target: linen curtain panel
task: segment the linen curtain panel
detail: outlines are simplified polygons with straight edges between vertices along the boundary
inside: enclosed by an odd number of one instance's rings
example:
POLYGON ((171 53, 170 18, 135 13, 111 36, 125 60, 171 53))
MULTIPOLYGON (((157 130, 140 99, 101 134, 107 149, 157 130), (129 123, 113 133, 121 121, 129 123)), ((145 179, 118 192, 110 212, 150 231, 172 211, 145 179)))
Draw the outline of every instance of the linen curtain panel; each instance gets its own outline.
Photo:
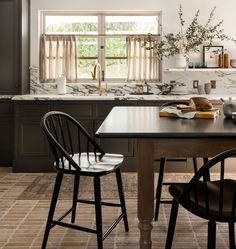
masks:
MULTIPOLYGON (((155 82, 159 81, 159 61, 157 57, 155 55, 153 49, 151 49, 147 50, 145 44, 145 38, 147 38, 147 36, 127 36, 126 38, 127 60, 128 69, 127 78, 127 82, 134 82, 132 81, 139 82, 155 82)), ((155 41, 153 41, 148 44, 148 46, 152 47, 154 42, 155 41)))
POLYGON ((54 82, 56 78, 62 74, 67 78, 67 82, 75 82, 77 79, 77 64, 76 41, 76 37, 73 35, 42 35, 40 42, 40 68, 41 66, 40 74, 40 78, 41 82, 54 82))

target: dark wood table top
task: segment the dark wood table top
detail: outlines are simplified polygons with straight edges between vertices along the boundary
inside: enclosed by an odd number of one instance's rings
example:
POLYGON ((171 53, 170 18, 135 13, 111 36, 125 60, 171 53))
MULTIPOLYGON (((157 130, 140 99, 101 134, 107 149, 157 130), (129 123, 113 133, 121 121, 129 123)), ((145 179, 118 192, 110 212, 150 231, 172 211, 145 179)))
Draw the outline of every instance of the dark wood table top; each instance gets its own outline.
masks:
POLYGON ((163 117, 159 117, 159 113, 160 107, 146 106, 124 106, 120 107, 114 107, 97 131, 95 136, 103 138, 220 138, 225 137, 232 138, 236 137, 236 122, 230 119, 225 119, 223 113, 221 112, 220 116, 214 119, 186 119, 163 117))

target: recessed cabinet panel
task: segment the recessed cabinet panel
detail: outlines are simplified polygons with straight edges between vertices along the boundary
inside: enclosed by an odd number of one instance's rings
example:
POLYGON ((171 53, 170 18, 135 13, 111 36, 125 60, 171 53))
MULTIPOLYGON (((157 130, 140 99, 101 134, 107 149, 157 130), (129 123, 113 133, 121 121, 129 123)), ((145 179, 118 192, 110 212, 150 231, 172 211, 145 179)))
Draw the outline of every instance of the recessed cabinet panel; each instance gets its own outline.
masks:
MULTIPOLYGON (((86 152, 87 148, 87 138, 81 133, 83 132, 78 132, 78 129, 74 125, 70 127, 70 134, 72 138, 73 142, 73 151, 74 153, 78 153, 79 151, 79 147, 80 145, 81 152, 86 152), (79 145, 79 141, 80 139, 80 143, 79 145)), ((92 122, 87 120, 80 120, 80 122, 85 129, 92 135, 93 135, 93 131, 92 133, 93 127, 92 122)), ((71 153, 70 148, 71 148, 69 139, 68 138, 65 142, 67 146, 69 153, 71 153)), ((66 128, 66 124, 65 123, 61 124, 66 128)), ((92 151, 94 150, 91 147, 92 151)))
POLYGON ((49 146, 44 134, 40 125, 37 121, 24 121, 19 123, 19 145, 18 143, 19 156, 33 156, 31 155, 38 156, 49 156, 49 146))
POLYGON ((0 156, 0 165, 3 166, 12 166, 13 152, 13 143, 14 139, 13 134, 13 119, 11 118, 0 118, 0 156))
POLYGON ((14 151, 14 134, 13 129, 14 131, 13 109, 13 106, 11 101, 9 100, 0 100, 0 165, 3 166, 12 166, 12 163, 14 151))
POLYGON ((111 104, 97 104, 95 107, 95 113, 96 117, 106 117, 109 113, 113 107, 113 105, 111 104))
POLYGON ((7 101, 6 103, 2 102, 0 104, 0 114, 6 114, 3 116, 8 115, 6 116, 12 115, 13 111, 13 107, 11 102, 10 104, 10 100, 7 104, 7 101))
POLYGON ((104 150, 108 153, 119 153, 130 157, 134 156, 134 152, 133 141, 132 139, 101 139, 100 138, 99 143, 104 150))

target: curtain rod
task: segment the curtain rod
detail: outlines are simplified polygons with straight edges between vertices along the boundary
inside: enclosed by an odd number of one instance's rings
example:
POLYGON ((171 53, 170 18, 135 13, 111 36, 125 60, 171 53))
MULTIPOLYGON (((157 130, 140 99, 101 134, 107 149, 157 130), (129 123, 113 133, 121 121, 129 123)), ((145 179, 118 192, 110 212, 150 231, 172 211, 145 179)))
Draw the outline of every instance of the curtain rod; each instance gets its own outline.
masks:
POLYGON ((125 36, 148 36, 148 35, 160 37, 162 35, 158 34, 152 34, 148 33, 150 34, 105 34, 101 35, 103 34, 98 35, 92 34, 94 35, 89 34, 91 35, 77 34, 41 34, 41 36, 73 36, 71 35, 77 36, 92 37, 103 37, 112 36, 110 37, 118 36, 116 37, 125 36))

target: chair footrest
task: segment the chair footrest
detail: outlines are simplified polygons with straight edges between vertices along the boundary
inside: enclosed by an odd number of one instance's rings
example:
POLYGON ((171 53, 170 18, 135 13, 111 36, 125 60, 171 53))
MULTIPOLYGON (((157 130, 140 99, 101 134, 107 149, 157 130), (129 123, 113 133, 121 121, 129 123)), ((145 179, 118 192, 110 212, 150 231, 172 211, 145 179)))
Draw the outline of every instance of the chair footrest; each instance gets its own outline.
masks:
MULTIPOLYGON (((69 228, 86 232, 97 234, 97 230, 81 226, 69 223, 62 222, 60 219, 62 218, 58 219, 60 220, 53 220, 51 226, 52 229, 55 225, 57 225, 69 228)), ((116 226, 121 220, 124 216, 123 212, 118 218, 113 221, 113 222, 107 230, 103 235, 103 240, 111 233, 116 226)), ((61 216, 64 217, 65 217, 65 215, 61 216)), ((65 213, 68 214, 68 212, 65 213)))
POLYGON ((111 233, 116 226, 121 220, 123 218, 124 214, 122 213, 111 225, 103 235, 103 240, 111 233))
POLYGON ((181 182, 163 182, 162 185, 168 185, 175 184, 179 184, 181 182))
MULTIPOLYGON (((121 207, 121 204, 107 202, 103 202, 102 200, 101 205, 108 206, 121 207)), ((77 202, 81 203, 90 204, 94 205, 95 203, 95 201, 90 200, 78 199, 77 202)))
POLYGON ((77 225, 63 222, 59 221, 54 221, 53 219, 52 224, 53 222, 53 226, 57 225, 65 227, 74 229, 84 231, 84 232, 95 233, 96 235, 97 231, 95 229, 91 229, 86 227, 84 227, 77 225))
POLYGON ((172 200, 160 200, 160 203, 166 203, 171 204, 172 202, 172 200))

